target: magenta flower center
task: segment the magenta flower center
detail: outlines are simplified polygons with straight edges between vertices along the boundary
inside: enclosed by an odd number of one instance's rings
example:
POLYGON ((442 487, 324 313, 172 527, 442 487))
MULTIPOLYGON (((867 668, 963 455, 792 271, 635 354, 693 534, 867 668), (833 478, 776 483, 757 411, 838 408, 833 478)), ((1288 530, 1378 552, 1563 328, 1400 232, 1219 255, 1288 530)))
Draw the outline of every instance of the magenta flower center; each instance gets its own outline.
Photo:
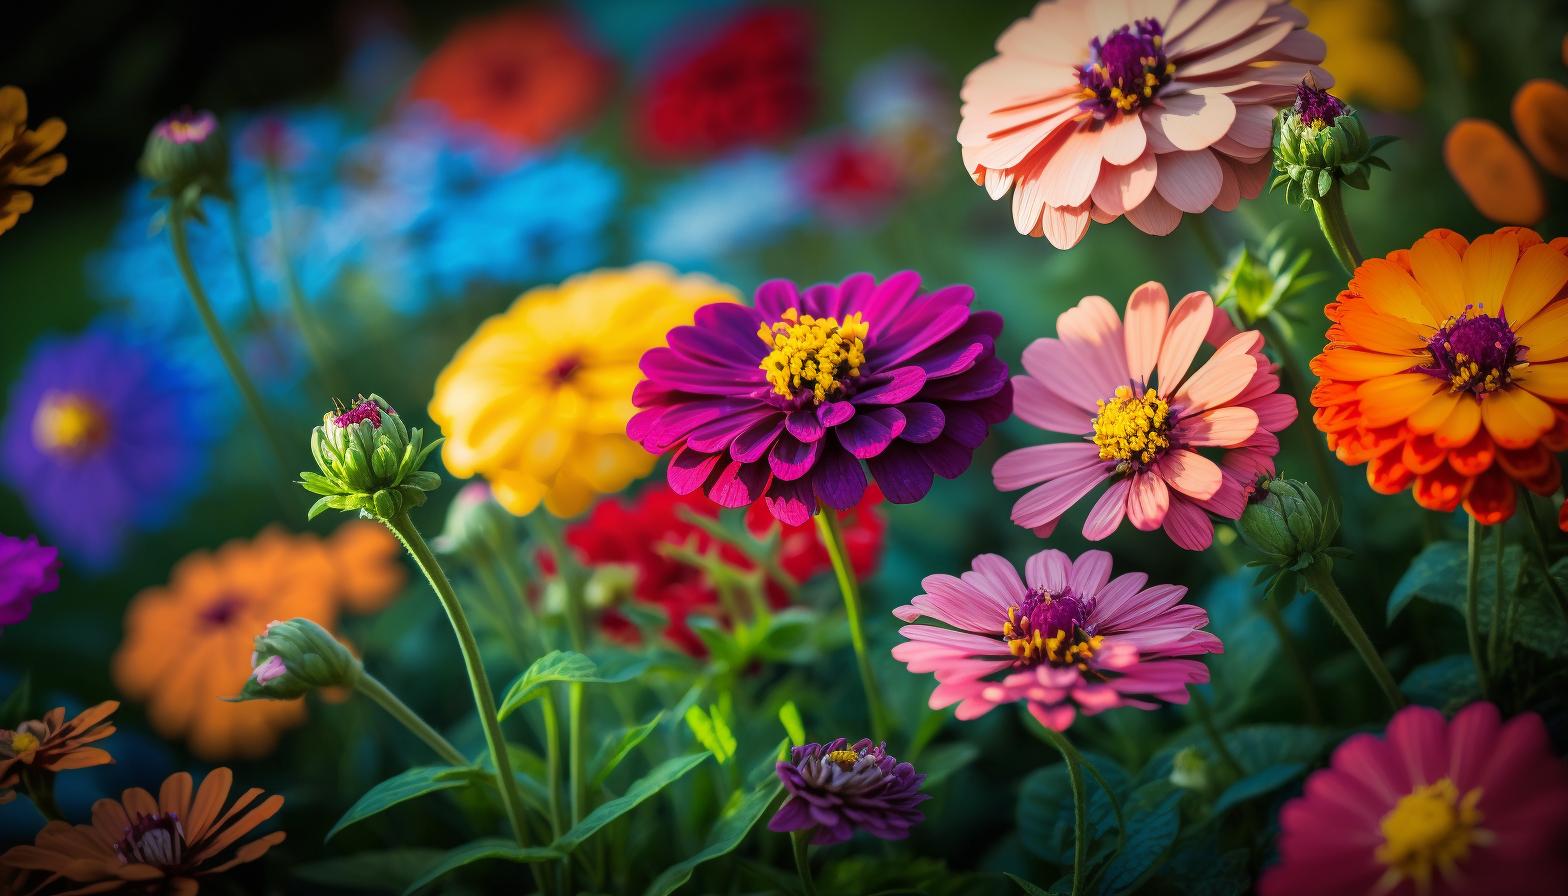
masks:
POLYGON ((204 629, 228 627, 236 618, 246 605, 247 601, 240 596, 225 593, 221 595, 200 612, 198 619, 204 629))
POLYGON ((374 401, 366 399, 359 402, 351 409, 339 414, 333 418, 333 423, 340 428, 345 428, 363 421, 369 420, 374 428, 380 428, 382 421, 382 415, 374 401))
POLYGON ((183 829, 176 813, 154 813, 150 816, 137 813, 135 821, 124 829, 124 838, 112 846, 122 863, 135 862, 163 866, 175 866, 181 864, 185 845, 183 829))
POLYGON ((1446 320, 1426 342, 1432 364, 1415 368, 1419 371, 1448 381, 1453 392, 1490 393, 1512 384, 1515 369, 1524 366, 1525 346, 1521 345, 1504 315, 1492 317, 1468 305, 1464 313, 1446 320))
POLYGON ((1103 637, 1095 634, 1096 624, 1090 621, 1095 605, 1094 599, 1080 597, 1070 587, 1055 595, 1043 589, 1030 589, 1021 604, 1010 607, 1002 633, 1018 667, 1034 666, 1047 662, 1056 665, 1083 665, 1100 646, 1103 637))
POLYGON ((1078 77, 1083 98, 1078 108, 1091 113, 1096 120, 1107 120, 1120 113, 1133 114, 1151 103, 1161 88, 1171 80, 1176 65, 1169 62, 1163 50, 1163 29, 1157 20, 1148 18, 1120 27, 1104 40, 1096 36, 1089 44, 1090 60, 1079 68, 1078 77))
POLYGON ((1326 91, 1315 88, 1304 81, 1297 87, 1297 98, 1292 110, 1300 122, 1317 129, 1331 125, 1340 116, 1346 113, 1348 107, 1343 102, 1326 91))
POLYGON ((34 443, 39 450, 56 458, 68 460, 80 460, 96 452, 108 440, 110 433, 109 418, 97 401, 88 395, 51 389, 42 396, 34 414, 32 430, 34 443))

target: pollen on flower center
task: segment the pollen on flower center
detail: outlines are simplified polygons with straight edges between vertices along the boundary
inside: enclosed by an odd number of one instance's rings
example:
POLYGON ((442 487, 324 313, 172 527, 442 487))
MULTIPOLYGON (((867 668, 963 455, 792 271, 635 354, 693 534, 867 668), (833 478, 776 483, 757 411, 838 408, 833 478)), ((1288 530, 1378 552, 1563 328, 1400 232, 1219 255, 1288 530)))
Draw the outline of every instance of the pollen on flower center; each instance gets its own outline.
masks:
POLYGON ((1434 783, 1419 787, 1403 797, 1381 821, 1380 828, 1385 842, 1374 851, 1376 859, 1390 867, 1385 877, 1390 889, 1404 878, 1413 878, 1420 892, 1425 892, 1434 868, 1446 876, 1451 876, 1457 862, 1467 857, 1472 844, 1490 842, 1491 833, 1477 828, 1484 817, 1476 806, 1483 793, 1479 787, 1461 796, 1451 779, 1444 778, 1434 783))
POLYGON ((1448 381, 1452 392, 1490 393, 1511 385, 1517 372, 1528 366, 1523 359, 1527 349, 1520 344, 1505 316, 1492 317, 1468 305, 1464 312, 1445 321, 1427 342, 1432 365, 1416 368, 1420 371, 1448 381))
POLYGON ((826 760, 837 765, 843 770, 847 771, 855 765, 861 757, 860 753, 854 750, 834 750, 826 755, 826 760))
POLYGON ((334 398, 334 404, 337 412, 332 421, 338 428, 345 428, 354 424, 367 420, 371 422, 372 426, 379 429, 382 421, 382 415, 376 403, 372 400, 361 397, 352 408, 346 408, 339 399, 334 398))
POLYGON ((16 756, 37 749, 40 743, 36 736, 27 732, 20 732, 14 735, 11 744, 11 749, 16 756))
POLYGON ((842 323, 831 317, 819 318, 800 314, 792 308, 784 312, 782 321, 759 327, 758 336, 773 349, 760 365, 775 394, 785 398, 794 398, 799 390, 810 390, 815 404, 821 404, 829 395, 844 391, 844 378, 860 376, 865 359, 864 340, 868 334, 868 325, 862 321, 859 313, 850 314, 842 323))
POLYGON ((80 459, 92 453, 107 440, 110 432, 108 417, 96 401, 80 393, 50 390, 41 397, 33 418, 33 439, 36 446, 45 453, 61 458, 80 459))
POLYGON ((1096 120, 1106 120, 1120 113, 1132 114, 1151 103, 1160 89, 1171 80, 1176 65, 1168 61, 1163 49, 1163 28, 1157 20, 1148 18, 1117 28, 1104 42, 1097 36, 1089 44, 1090 60, 1079 68, 1078 75, 1082 98, 1078 108, 1092 113, 1096 120))
POLYGON ((1076 665, 1087 669, 1086 663, 1101 646, 1104 637, 1094 634, 1094 624, 1088 621, 1094 606, 1093 600, 1081 598, 1070 589, 1054 595, 1043 589, 1030 589, 1021 604, 1009 607, 1007 620, 1003 625, 1002 633, 1013 656, 1015 666, 1033 666, 1048 662, 1055 665, 1076 665))
POLYGON ((1159 398, 1153 388, 1147 389, 1143 397, 1137 397, 1129 386, 1119 386, 1112 401, 1098 401, 1098 412, 1093 425, 1093 443, 1100 448, 1099 457, 1104 460, 1118 460, 1126 463, 1137 462, 1143 464, 1151 463, 1161 451, 1169 447, 1170 411, 1168 404, 1159 398))

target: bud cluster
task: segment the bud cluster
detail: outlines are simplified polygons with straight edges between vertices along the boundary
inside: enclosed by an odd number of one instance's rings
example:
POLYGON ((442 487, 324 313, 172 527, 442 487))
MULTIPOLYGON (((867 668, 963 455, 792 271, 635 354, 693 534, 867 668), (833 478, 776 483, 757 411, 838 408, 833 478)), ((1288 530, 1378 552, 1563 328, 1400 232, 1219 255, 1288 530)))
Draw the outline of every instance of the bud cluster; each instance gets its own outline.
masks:
POLYGON ((1306 483, 1280 478, 1262 481, 1239 521, 1238 528, 1245 543, 1263 555, 1264 559, 1248 564, 1266 567, 1259 575, 1259 582, 1270 581, 1270 593, 1280 586, 1288 573, 1301 573, 1319 561, 1331 568, 1332 558, 1348 558, 1351 554, 1347 549, 1331 546, 1340 522, 1339 508, 1333 500, 1324 505, 1306 483))
POLYGON ((302 472, 302 486, 321 497, 308 512, 311 518, 329 508, 360 511, 362 517, 389 520, 405 508, 423 505, 426 493, 440 487, 439 475, 421 469, 424 461, 442 440, 424 446, 421 429, 408 429, 390 405, 373 393, 368 399, 361 396, 351 408, 335 401, 335 410, 324 415, 323 423, 312 431, 311 449, 321 473, 302 472))
POLYGON ((285 622, 272 621, 263 634, 255 638, 252 659, 253 672, 234 701, 261 699, 285 700, 298 698, 313 690, 331 687, 353 688, 359 683, 363 670, 361 663, 331 633, 309 619, 295 618, 285 622))
POLYGON ((1341 182, 1355 189, 1369 190, 1369 175, 1373 166, 1389 169, 1388 164, 1374 153, 1396 137, 1389 136, 1370 138, 1355 109, 1324 91, 1303 82, 1298 88, 1298 97, 1294 106, 1281 111, 1275 120, 1274 137, 1275 167, 1278 172, 1270 189, 1285 185, 1287 201, 1302 205, 1321 200, 1336 189, 1341 182))

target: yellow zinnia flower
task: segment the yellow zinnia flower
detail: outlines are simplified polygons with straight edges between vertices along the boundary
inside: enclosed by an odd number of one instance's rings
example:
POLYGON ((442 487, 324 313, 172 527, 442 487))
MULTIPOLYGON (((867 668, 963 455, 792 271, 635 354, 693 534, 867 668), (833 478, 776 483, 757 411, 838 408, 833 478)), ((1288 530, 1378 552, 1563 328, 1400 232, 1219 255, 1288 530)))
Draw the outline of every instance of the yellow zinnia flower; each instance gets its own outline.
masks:
POLYGON ((1423 98, 1423 79, 1418 69, 1397 41, 1399 33, 1394 5, 1387 0, 1295 0, 1294 4, 1311 22, 1312 31, 1324 39, 1328 51, 1322 66, 1334 75, 1336 95, 1350 101, 1389 111, 1407 112, 1419 106, 1423 98))
POLYGON ((67 128, 59 118, 50 118, 31 131, 26 126, 28 112, 25 94, 16 86, 0 86, 0 234, 13 227, 21 214, 30 210, 33 204, 33 196, 19 187, 44 185, 66 169, 66 158, 58 153, 47 155, 64 137, 67 128))
POLYGON ((645 351, 664 344, 671 328, 692 323, 699 306, 739 300, 735 290, 701 274, 679 275, 666 266, 646 262, 629 268, 590 272, 526 292, 507 311, 484 322, 438 378, 429 412, 446 438, 441 454, 448 471, 461 478, 481 474, 490 482, 496 500, 517 516, 531 512, 541 501, 555 516, 571 516, 586 510, 596 494, 615 492, 651 471, 656 459, 625 436, 626 425, 636 412, 631 393, 642 376, 638 363, 645 351))

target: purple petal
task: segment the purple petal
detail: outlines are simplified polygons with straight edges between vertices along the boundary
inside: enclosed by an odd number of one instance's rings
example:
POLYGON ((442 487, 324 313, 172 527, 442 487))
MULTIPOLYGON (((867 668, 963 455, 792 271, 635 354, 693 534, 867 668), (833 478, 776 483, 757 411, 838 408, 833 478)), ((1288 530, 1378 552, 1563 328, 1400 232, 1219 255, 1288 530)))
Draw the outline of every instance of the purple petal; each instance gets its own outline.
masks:
POLYGON ((736 460, 748 463, 760 460, 771 446, 785 426, 785 415, 776 413, 751 424, 748 428, 736 436, 730 446, 731 456, 736 460))
POLYGON ((839 287, 840 297, 839 306, 839 314, 846 316, 858 311, 864 312, 869 301, 875 294, 877 287, 874 279, 869 273, 856 273, 843 280, 839 287))
POLYGON ((819 421, 826 427, 831 427, 839 425, 851 418, 855 412, 853 404, 848 401, 829 401, 817 407, 816 414, 819 421))
POLYGON ((889 501, 896 504, 914 503, 922 498, 929 492, 934 480, 933 471, 920 455, 915 445, 901 441, 894 441, 884 452, 866 461, 871 474, 889 501))
POLYGON ((685 325, 674 328, 667 333, 668 346, 680 357, 690 363, 710 365, 714 367, 744 369, 758 366, 769 351, 768 346, 758 337, 755 326, 743 346, 731 339, 728 330, 714 329, 685 325))
POLYGON ((721 456, 720 454, 706 454, 683 447, 672 457, 667 470, 667 479, 671 487, 677 494, 686 495, 702 487, 716 466, 721 456))
POLYGON ((791 796, 780 808, 768 823, 768 829, 775 832, 787 832, 806 829, 816 823, 812 820, 808 803, 800 798, 791 796))
POLYGON ((823 455, 812 478, 815 494, 830 507, 839 511, 846 511, 858 504, 864 493, 867 483, 860 461, 839 445, 830 440, 825 443, 823 455))
POLYGON ((913 398, 926 383, 925 371, 913 366, 894 369, 875 375, 872 379, 875 384, 858 392, 851 400, 857 404, 896 404, 913 398))
POLYGON ((694 315, 694 323, 697 328, 711 331, 742 352, 744 357, 754 357, 759 364, 769 351, 768 346, 758 335, 759 326, 764 322, 762 314, 754 309, 737 303, 714 303, 698 308, 694 315))
POLYGON ((943 434, 954 439, 961 445, 970 449, 977 448, 985 439, 989 431, 989 427, 984 418, 971 407, 967 405, 945 402, 942 406, 946 422, 943 434))
POLYGON ((1013 410, 1013 402, 1014 386, 1010 378, 997 393, 981 400, 969 403, 969 407, 979 413, 986 422, 991 425, 997 425, 1011 417, 1013 410))
POLYGON ((974 293, 967 287, 950 287, 922 297, 895 321, 897 326, 878 332, 874 321, 871 335, 876 343, 872 346, 868 340, 868 360, 878 369, 902 364, 959 330, 971 316, 968 305, 974 293))
POLYGON ((994 395, 1008 382, 1008 368, 1005 362, 992 356, 965 372, 956 376, 932 381, 921 397, 929 399, 945 399, 959 401, 974 401, 994 395))
POLYGON ((765 504, 772 515, 786 525, 795 526, 804 525, 816 511, 816 502, 809 479, 791 481, 775 478, 769 487, 765 496, 765 504))
POLYGON ((822 438, 826 431, 824 425, 813 410, 801 408, 788 414, 786 418, 786 428, 791 435, 803 442, 814 442, 822 438))
POLYGON ((900 437, 906 440, 917 443, 929 442, 941 435, 946 423, 946 417, 942 409, 934 404, 923 402, 906 402, 897 406, 906 418, 906 426, 900 437))
POLYGON ((835 284, 822 283, 809 286, 801 296, 800 312, 803 316, 807 314, 820 318, 831 317, 842 321, 840 288, 835 284))
MULTIPOLYGON (((628 438, 640 444, 644 443, 656 424, 671 408, 662 405, 643 410, 634 415, 628 422, 626 432, 628 438)), ((655 453, 661 453, 662 449, 643 445, 648 450, 655 453)))
POLYGON ((728 414, 693 430, 687 437, 687 443, 692 449, 705 452, 714 451, 722 452, 729 447, 733 439, 757 423, 771 419, 776 416, 776 410, 769 406, 759 403, 756 407, 741 412, 728 414))
POLYGON ((804 443, 785 432, 777 439, 768 455, 770 466, 775 476, 786 481, 796 480, 807 474, 821 453, 822 440, 804 443))
POLYGON ((768 465, 761 463, 743 463, 731 460, 720 472, 706 492, 708 498, 723 507, 735 508, 748 506, 762 496, 766 490, 770 476, 768 465))
POLYGON ((879 408, 859 415, 847 423, 835 428, 840 443, 856 457, 864 459, 873 457, 883 452, 905 427, 905 418, 897 408, 879 408))
POLYGON ((968 469, 972 461, 972 449, 965 447, 954 439, 945 435, 930 443, 919 445, 917 449, 928 466, 938 475, 950 480, 956 478, 968 469))
POLYGON ((667 347, 656 347, 643 354, 639 367, 650 379, 657 380, 662 386, 678 388, 702 394, 729 394, 750 390, 767 381, 761 368, 722 367, 696 363, 677 354, 667 347))
POLYGON ((914 365, 923 368, 928 378, 951 377, 970 369, 980 358, 994 353, 994 342, 990 337, 980 336, 972 339, 959 341, 947 340, 941 345, 911 361, 914 365))
POLYGON ((758 287, 754 295, 754 306, 761 314, 763 322, 774 322, 782 319, 785 311, 791 308, 799 308, 800 300, 795 283, 782 279, 776 279, 765 282, 758 287))
POLYGON ((726 418, 733 414, 755 409, 758 405, 755 399, 733 398, 693 401, 673 407, 646 427, 647 431, 643 443, 648 450, 659 453, 675 445, 693 431, 709 423, 726 418))
POLYGON ((900 317, 918 292, 921 282, 920 274, 913 271, 901 271, 890 276, 879 284, 866 300, 863 310, 866 320, 894 320, 900 317))

